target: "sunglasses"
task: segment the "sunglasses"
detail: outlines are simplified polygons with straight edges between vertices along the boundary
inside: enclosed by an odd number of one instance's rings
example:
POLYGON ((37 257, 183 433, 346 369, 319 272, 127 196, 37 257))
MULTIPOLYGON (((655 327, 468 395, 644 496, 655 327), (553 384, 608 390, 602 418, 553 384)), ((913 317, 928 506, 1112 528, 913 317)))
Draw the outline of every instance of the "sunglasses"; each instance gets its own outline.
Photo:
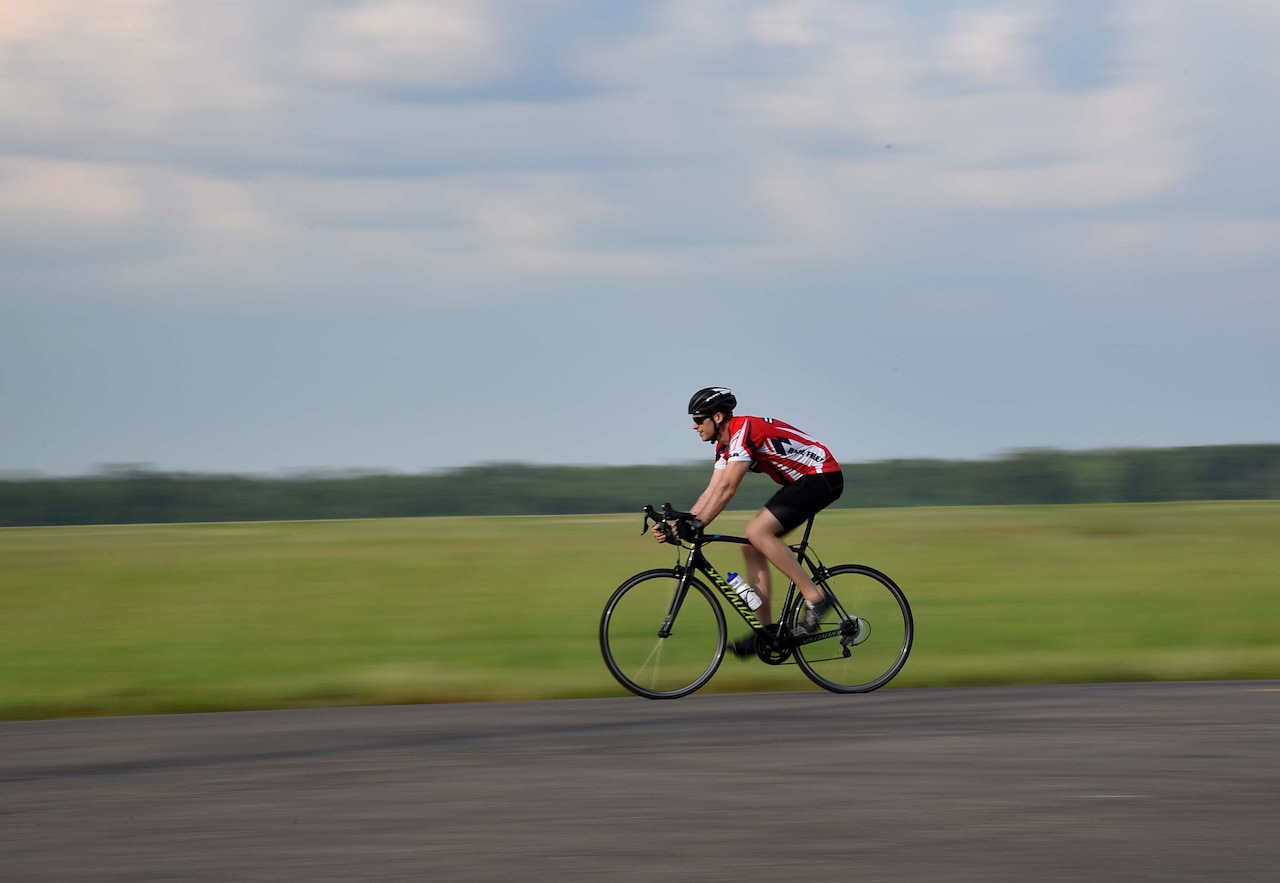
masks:
POLYGON ((692 419, 696 424, 700 426, 704 422, 713 418, 714 415, 693 415, 692 419))

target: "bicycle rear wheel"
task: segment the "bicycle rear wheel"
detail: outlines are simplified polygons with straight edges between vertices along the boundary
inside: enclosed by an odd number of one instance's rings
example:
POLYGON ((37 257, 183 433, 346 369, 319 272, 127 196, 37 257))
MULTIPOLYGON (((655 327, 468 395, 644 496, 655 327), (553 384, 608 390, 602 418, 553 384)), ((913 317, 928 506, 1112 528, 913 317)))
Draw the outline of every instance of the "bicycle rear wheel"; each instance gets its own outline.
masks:
MULTIPOLYGON (((863 565, 842 565, 828 569, 826 577, 814 580, 836 600, 824 616, 814 638, 801 638, 795 649, 797 662, 808 677, 821 687, 836 693, 860 693, 873 691, 890 681, 905 665, 913 640, 913 619, 907 599, 898 586, 885 574, 863 565)), ((804 612, 802 604, 791 620, 794 629, 804 612)))
POLYGON ((674 604, 681 579, 674 569, 641 572, 624 583, 611 595, 602 615, 599 637, 602 654, 607 667, 621 685, 635 694, 652 699, 678 698, 696 691, 712 677, 722 660, 726 644, 726 627, 722 608, 708 588, 691 577, 685 596, 674 604))

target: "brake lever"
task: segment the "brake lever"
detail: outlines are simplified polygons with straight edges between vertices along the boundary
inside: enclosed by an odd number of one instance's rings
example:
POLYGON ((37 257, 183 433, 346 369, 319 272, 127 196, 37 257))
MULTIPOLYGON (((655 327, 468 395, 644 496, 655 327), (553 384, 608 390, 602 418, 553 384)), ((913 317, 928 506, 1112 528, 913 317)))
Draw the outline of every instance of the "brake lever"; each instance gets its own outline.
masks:
POLYGON ((662 506, 662 516, 650 505, 646 505, 643 510, 645 516, 642 528, 642 536, 649 532, 650 521, 661 527, 667 543, 681 545, 680 531, 668 521, 677 521, 683 513, 676 512, 669 502, 662 506))

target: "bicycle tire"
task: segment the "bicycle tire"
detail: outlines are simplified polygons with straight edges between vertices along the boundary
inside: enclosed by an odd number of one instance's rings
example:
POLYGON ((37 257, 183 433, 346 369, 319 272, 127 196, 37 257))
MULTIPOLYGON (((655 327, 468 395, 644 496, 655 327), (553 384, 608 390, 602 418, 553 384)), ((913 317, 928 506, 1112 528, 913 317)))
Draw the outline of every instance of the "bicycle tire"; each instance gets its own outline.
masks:
MULTIPOLYGON (((836 598, 836 602, 824 616, 819 629, 814 634, 828 636, 817 640, 800 638, 795 648, 795 657, 803 672, 817 685, 836 693, 867 693, 882 687, 896 676, 906 663, 913 643, 914 627, 912 613, 905 595, 891 578, 879 571, 862 565, 846 564, 827 569, 815 582, 836 598)), ((797 626, 806 608, 801 604, 792 616, 791 627, 797 626)))
POLYGON ((599 639, 604 662, 615 679, 631 693, 650 699, 670 699, 689 695, 707 683, 722 662, 726 645, 726 627, 723 610, 715 595, 698 580, 690 578, 687 592, 673 621, 669 635, 665 638, 658 635, 666 619, 681 578, 676 569, 658 569, 636 574, 617 588, 607 602, 601 617, 599 639))

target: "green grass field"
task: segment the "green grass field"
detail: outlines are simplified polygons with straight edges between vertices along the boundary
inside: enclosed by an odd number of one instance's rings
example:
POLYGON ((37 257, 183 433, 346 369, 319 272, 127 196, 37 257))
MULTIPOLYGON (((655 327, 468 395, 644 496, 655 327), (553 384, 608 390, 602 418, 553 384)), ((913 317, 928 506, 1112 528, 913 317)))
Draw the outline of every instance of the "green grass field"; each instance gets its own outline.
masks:
MULTIPOLYGON (((595 631, 610 591, 634 571, 673 564, 675 550, 639 536, 641 517, 611 516, 378 520, 365 521, 15 529, 0 530, 0 719, 310 706, 622 695, 600 661, 595 631)), ((1001 683, 1280 677, 1280 502, 1065 507, 843 510, 823 514, 813 540, 826 563, 867 563, 893 575, 912 601, 918 633, 912 657, 892 687, 1001 683)), ((814 689, 797 668, 728 659, 706 690, 814 689)), ((713 546, 708 551, 722 571, 736 568, 741 556, 733 547, 713 546)), ((740 530, 747 513, 725 513, 720 529, 740 530)))

